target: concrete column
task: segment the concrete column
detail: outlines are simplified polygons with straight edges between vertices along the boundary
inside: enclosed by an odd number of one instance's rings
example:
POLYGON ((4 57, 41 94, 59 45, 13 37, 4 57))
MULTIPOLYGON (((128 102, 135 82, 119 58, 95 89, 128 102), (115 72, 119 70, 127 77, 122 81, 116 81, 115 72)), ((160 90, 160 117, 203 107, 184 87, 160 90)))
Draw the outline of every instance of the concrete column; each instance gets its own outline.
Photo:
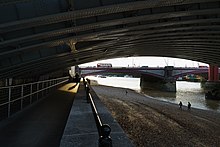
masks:
POLYGON ((172 66, 165 66, 164 71, 164 78, 163 85, 163 89, 165 89, 165 91, 172 92, 176 92, 176 80, 173 76, 173 71, 174 67, 172 66))

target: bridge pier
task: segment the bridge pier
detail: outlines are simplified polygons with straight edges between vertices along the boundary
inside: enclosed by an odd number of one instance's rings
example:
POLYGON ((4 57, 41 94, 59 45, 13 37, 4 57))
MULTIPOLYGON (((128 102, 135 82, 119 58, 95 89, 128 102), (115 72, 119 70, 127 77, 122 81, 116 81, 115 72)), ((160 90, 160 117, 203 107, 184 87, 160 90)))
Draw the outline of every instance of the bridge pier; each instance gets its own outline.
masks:
POLYGON ((208 81, 212 81, 215 82, 219 81, 219 77, 218 66, 213 65, 209 65, 208 76, 208 81))
POLYGON ((141 77, 140 84, 141 88, 146 89, 156 89, 169 92, 176 92, 176 81, 174 77, 172 77, 173 67, 171 66, 166 66, 164 69, 164 77, 157 77, 152 75, 142 74, 141 77))
POLYGON ((208 76, 208 81, 206 81, 203 85, 202 83, 202 87, 206 90, 220 89, 219 73, 219 67, 215 65, 209 65, 208 76))

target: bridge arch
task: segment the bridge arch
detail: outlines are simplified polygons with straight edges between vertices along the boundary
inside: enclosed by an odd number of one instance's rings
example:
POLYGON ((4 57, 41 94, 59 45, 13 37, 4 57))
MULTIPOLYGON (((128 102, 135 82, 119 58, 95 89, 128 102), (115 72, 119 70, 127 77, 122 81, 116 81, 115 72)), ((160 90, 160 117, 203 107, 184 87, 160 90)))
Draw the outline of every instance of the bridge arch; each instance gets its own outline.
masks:
POLYGON ((171 0, 167 1, 163 0, 146 1, 126 0, 114 0, 108 1, 93 0, 89 1, 83 0, 72 0, 68 1, 64 0, 10 0, 10 1, 0 1, 0 79, 15 77, 23 78, 32 77, 37 77, 59 71, 61 74, 67 67, 97 60, 120 57, 137 56, 163 56, 180 58, 193 60, 215 65, 220 65, 219 55, 220 49, 220 44, 219 40, 220 34, 220 3, 216 0, 193 0, 189 1, 171 0))

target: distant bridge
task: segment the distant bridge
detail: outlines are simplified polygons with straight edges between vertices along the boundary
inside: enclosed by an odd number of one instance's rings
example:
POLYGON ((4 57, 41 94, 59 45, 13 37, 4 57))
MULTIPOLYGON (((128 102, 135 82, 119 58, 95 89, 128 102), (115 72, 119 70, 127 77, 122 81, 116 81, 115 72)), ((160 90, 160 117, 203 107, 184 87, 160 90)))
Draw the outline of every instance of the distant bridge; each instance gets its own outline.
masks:
MULTIPOLYGON (((141 76, 142 74, 146 75, 149 75, 160 78, 164 78, 165 76, 165 68, 161 67, 118 67, 108 68, 92 67, 89 67, 85 68, 80 68, 81 74, 83 77, 90 75, 94 75, 114 73, 121 73, 130 75, 134 75, 141 76)), ((182 76, 190 74, 197 74, 195 75, 202 74, 208 74, 208 68, 181 68, 179 67, 175 68, 176 67, 172 68, 172 72, 168 75, 171 77, 175 78, 175 79, 182 76)))
POLYGON ((179 77, 186 75, 193 74, 200 75, 204 74, 208 74, 210 70, 209 68, 176 68, 172 66, 165 66, 164 68, 156 67, 130 67, 112 68, 108 68, 94 67, 80 68, 81 76, 84 77, 90 75, 99 75, 116 73, 119 74, 125 74, 139 76, 140 78, 140 84, 141 88, 150 88, 148 87, 159 89, 165 91, 175 92, 176 90, 176 79, 179 77))

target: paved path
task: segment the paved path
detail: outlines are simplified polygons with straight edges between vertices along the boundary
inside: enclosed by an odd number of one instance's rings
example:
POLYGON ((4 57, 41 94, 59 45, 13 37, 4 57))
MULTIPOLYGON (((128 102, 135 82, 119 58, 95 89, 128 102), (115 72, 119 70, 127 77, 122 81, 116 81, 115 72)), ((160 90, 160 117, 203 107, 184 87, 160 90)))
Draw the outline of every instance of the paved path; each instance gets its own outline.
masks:
MULTIPOLYGON (((70 112, 70 113, 61 142, 60 147, 98 147, 98 141, 99 139, 97 127, 95 121, 91 107, 90 103, 87 103, 86 97, 86 93, 84 89, 84 87, 81 82, 81 84, 77 93, 74 100, 73 106, 70 112)), ((111 115, 110 113, 100 100, 91 87, 90 88, 90 92, 92 96, 98 112, 103 124, 108 124, 111 126, 111 130, 112 146, 115 147, 133 147, 133 145, 124 132, 117 122, 111 115)))
POLYGON ((48 97, 42 100, 30 108, 27 109, 23 112, 18 114, 7 120, 0 123, 0 146, 3 147, 58 147, 60 143, 60 140, 62 136, 66 123, 72 104, 75 95, 74 93, 78 87, 73 86, 76 84, 70 83, 72 84, 67 84, 57 90, 48 97))

